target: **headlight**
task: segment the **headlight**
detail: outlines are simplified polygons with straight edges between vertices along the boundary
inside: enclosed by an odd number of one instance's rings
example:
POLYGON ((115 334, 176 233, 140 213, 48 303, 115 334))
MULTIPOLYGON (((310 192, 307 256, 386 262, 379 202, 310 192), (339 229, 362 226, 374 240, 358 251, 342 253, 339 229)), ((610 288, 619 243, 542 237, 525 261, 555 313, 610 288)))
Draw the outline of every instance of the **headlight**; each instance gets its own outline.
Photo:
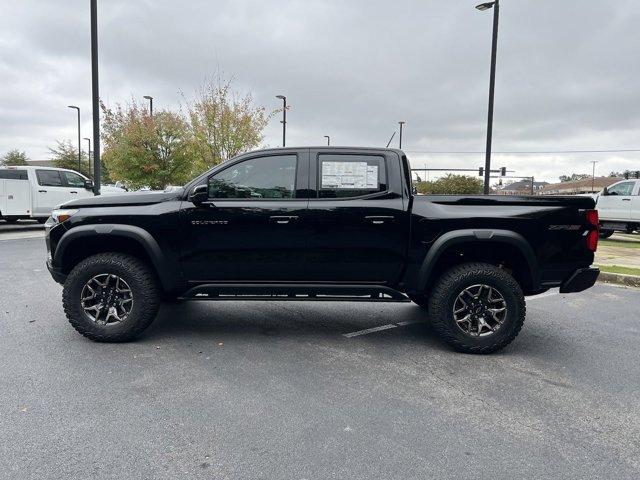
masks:
POLYGON ((50 219, 52 226, 57 224, 62 223, 67 220, 73 215, 79 211, 76 209, 56 209, 52 211, 50 219))

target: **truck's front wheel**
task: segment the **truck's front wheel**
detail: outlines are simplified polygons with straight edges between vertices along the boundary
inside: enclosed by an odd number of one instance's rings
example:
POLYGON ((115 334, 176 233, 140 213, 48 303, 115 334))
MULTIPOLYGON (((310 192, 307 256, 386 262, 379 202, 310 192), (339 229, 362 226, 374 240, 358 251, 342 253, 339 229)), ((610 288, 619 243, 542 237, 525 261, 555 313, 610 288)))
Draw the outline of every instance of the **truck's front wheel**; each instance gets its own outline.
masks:
POLYGON ((65 312, 71 324, 79 333, 92 340, 106 342, 120 342, 133 340, 143 332, 155 319, 161 300, 160 291, 155 273, 143 262, 133 256, 116 253, 102 253, 90 257, 80 262, 71 272, 65 282, 63 290, 63 303, 65 312))
POLYGON ((478 263, 467 263, 455 267, 448 271, 436 282, 429 297, 429 311, 432 324, 443 340, 458 351, 485 354, 499 350, 513 341, 520 331, 524 322, 526 309, 523 292, 514 278, 506 272, 490 264, 478 263))

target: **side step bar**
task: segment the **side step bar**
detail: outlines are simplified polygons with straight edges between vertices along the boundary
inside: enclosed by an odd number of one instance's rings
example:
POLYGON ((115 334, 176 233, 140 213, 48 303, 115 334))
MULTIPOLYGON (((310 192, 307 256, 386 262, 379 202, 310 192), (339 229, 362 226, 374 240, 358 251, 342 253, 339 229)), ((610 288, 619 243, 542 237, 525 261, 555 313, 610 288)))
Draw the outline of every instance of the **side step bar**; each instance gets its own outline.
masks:
POLYGON ((316 301, 367 301, 390 302, 406 302, 410 301, 407 296, 389 287, 373 285, 336 285, 314 284, 203 284, 190 289, 180 298, 186 300, 293 300, 316 301))

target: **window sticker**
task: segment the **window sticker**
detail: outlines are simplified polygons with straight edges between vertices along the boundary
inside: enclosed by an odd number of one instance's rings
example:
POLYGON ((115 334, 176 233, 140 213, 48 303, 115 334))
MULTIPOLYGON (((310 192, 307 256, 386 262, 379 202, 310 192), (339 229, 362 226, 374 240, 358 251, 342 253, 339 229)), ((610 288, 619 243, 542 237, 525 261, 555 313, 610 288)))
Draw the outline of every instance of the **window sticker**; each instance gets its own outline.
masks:
POLYGON ((321 188, 326 189, 378 189, 378 165, 368 165, 367 162, 341 162, 323 161, 322 165, 321 188))

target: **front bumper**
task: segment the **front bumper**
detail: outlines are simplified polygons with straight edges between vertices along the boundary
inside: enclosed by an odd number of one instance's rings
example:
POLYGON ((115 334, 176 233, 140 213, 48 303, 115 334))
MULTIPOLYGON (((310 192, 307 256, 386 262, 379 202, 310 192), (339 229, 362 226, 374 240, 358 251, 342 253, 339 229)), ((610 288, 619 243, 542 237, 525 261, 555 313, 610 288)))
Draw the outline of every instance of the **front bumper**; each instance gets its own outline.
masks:
POLYGON ((62 284, 66 281, 67 276, 68 275, 53 267, 49 258, 46 263, 47 268, 50 273, 52 277, 57 283, 62 284))
POLYGON ((560 287, 560 293, 571 293, 584 291, 594 285, 599 275, 600 271, 598 268, 583 268, 575 271, 568 279, 564 281, 560 287))

